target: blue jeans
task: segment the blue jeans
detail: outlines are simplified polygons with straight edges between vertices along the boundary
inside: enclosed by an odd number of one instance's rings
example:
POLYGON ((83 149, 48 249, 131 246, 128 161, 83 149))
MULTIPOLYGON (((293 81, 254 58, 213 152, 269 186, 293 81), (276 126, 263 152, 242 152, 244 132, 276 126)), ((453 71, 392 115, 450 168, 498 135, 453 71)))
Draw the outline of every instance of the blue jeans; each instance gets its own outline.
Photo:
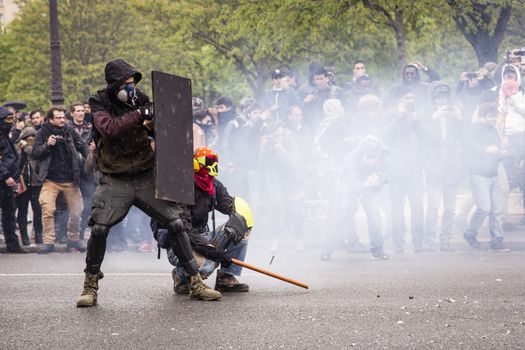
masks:
MULTIPOLYGON (((219 246, 215 248, 224 249, 229 256, 238 260, 244 261, 246 255, 248 244, 248 239, 246 238, 235 244, 232 242, 228 243, 224 246, 219 246)), ((177 274, 182 284, 187 281, 186 275, 182 266, 178 263, 178 259, 174 255, 170 248, 168 248, 168 259, 172 265, 176 266, 177 274)), ((206 259, 202 266, 200 266, 199 271, 202 277, 206 278, 212 274, 215 269, 219 266, 219 263, 211 260, 206 259)), ((228 242, 228 239, 220 239, 225 237, 224 225, 220 225, 216 230, 215 233, 211 232, 202 233, 204 234, 209 242, 215 241, 224 242, 228 242)), ((227 268, 222 266, 221 265, 220 272, 231 275, 240 276, 243 267, 233 264, 227 268)))
POLYGON ((435 241, 437 234, 437 221, 441 197, 443 202, 442 231, 439 237, 441 242, 448 242, 452 238, 456 206, 456 201, 458 185, 456 184, 443 184, 443 186, 433 186, 427 188, 427 211, 425 219, 425 228, 424 241, 435 241))
POLYGON ((489 216, 489 229, 491 237, 491 241, 499 240, 503 239, 502 220, 502 211, 503 197, 499 185, 497 176, 489 177, 473 174, 469 178, 470 187, 477 207, 470 219, 466 230, 464 234, 465 237, 476 237, 480 228, 487 216, 489 216))

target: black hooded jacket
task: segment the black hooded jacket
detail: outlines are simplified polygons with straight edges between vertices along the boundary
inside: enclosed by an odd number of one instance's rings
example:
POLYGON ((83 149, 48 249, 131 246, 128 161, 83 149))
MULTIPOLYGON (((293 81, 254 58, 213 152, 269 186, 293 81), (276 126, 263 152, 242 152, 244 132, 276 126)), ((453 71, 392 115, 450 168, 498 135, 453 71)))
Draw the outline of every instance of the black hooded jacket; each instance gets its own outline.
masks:
MULTIPOLYGON (((8 133, 0 132, 0 180, 4 182, 6 180, 11 177, 17 181, 18 175, 19 161, 19 157, 17 152, 10 138, 9 137, 8 133)), ((0 123, 8 116, 12 114, 4 108, 0 108, 0 123)))
POLYGON ((97 164, 99 171, 106 174, 121 175, 129 175, 139 174, 154 168, 154 154, 151 148, 147 129, 141 125, 143 120, 138 108, 149 103, 149 97, 136 88, 137 100, 135 106, 118 100, 117 95, 120 86, 127 78, 134 76, 136 85, 143 77, 136 69, 121 59, 115 59, 107 64, 105 70, 105 79, 107 83, 107 87, 89 98, 89 103, 93 114, 94 138, 97 144, 98 154, 97 164))

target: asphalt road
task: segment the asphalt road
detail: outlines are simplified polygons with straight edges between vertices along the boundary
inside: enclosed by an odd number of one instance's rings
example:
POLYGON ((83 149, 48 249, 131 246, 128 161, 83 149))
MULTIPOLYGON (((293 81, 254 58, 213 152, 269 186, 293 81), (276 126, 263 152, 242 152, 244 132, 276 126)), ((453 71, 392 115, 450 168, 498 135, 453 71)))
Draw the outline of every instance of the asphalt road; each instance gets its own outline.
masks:
MULTIPOLYGON (((462 249, 453 253, 432 253, 392 255, 389 261, 371 260, 368 254, 335 253, 331 262, 319 262, 317 247, 311 246, 299 253, 289 246, 271 254, 262 242, 253 242, 246 261, 308 283, 311 289, 305 290, 245 269, 241 280, 251 285, 249 293, 224 295, 221 301, 204 302, 173 294, 170 267, 164 259, 156 260, 155 254, 123 253, 107 253, 103 268, 106 277, 100 281, 99 304, 95 308, 79 309, 74 304, 82 288, 84 254, 57 253, 49 255, 0 255, 0 349, 349 349, 525 349, 525 250, 502 254, 462 249)), ((208 284, 213 285, 214 274, 208 284)))

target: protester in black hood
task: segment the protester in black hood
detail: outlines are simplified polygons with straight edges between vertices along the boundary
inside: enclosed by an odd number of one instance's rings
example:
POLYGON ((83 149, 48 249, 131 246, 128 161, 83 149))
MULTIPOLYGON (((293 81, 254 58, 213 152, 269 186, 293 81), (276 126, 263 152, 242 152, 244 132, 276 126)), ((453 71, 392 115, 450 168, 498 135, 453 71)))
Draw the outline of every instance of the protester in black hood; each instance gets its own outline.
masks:
POLYGON ((393 85, 390 89, 388 94, 385 99, 385 105, 388 107, 393 107, 400 98, 408 92, 412 92, 414 95, 416 103, 420 109, 424 108, 428 84, 428 83, 421 80, 420 74, 420 70, 423 70, 429 77, 428 82, 439 80, 440 76, 433 70, 419 63, 411 63, 404 67, 401 74, 401 82, 393 85))
POLYGON ((141 73, 122 59, 115 59, 106 64, 105 77, 108 86, 89 98, 89 102, 93 116, 94 133, 98 151, 97 164, 102 176, 93 198, 90 224, 92 228, 87 248, 84 289, 77 303, 77 307, 90 307, 97 304, 98 290, 98 281, 104 276, 100 270, 105 253, 107 238, 111 227, 123 220, 133 204, 166 227, 170 233, 172 242, 171 246, 189 277, 189 286, 191 297, 204 300, 214 300, 220 298, 221 294, 209 288, 202 282, 184 225, 184 218, 188 210, 183 204, 161 200, 155 197, 155 187, 154 154, 148 134, 153 130, 153 112, 148 97, 135 87, 142 77, 141 73))
POLYGON ((4 107, 0 107, 0 206, 2 210, 1 216, 6 246, 7 253, 27 253, 21 248, 15 232, 16 226, 16 220, 15 211, 16 213, 14 194, 18 188, 17 182, 19 169, 19 157, 13 143, 9 137, 14 121, 14 115, 4 107))

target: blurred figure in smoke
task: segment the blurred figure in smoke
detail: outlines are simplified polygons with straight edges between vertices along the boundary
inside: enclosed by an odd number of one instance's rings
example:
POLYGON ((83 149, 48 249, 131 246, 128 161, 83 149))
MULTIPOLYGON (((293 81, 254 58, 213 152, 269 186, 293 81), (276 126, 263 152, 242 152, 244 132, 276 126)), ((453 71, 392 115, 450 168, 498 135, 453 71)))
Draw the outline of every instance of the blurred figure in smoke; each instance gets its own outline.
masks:
MULTIPOLYGON (((191 243, 198 259, 200 274, 206 279, 221 264, 221 268, 217 273, 215 290, 222 292, 249 292, 249 285, 238 282, 235 276, 240 276, 242 268, 236 265, 232 265, 231 258, 235 258, 243 261, 247 252, 248 236, 251 230, 249 219, 239 214, 240 208, 236 208, 237 200, 230 196, 225 186, 217 179, 218 171, 218 155, 207 147, 201 147, 194 152, 194 174, 195 204, 189 206, 191 217, 186 223, 191 243), (215 221, 211 231, 208 225, 209 213, 212 212, 212 220, 214 220, 214 209, 231 217, 225 224, 215 229, 215 221)), ((172 272, 174 283, 174 293, 179 294, 190 294, 187 276, 178 259, 172 251, 167 230, 156 221, 152 220, 151 226, 161 248, 167 248, 169 261, 175 267, 172 272)))
POLYGON ((288 108, 293 105, 298 105, 302 102, 295 90, 290 87, 290 78, 287 71, 280 69, 275 69, 272 73, 272 90, 266 93, 265 104, 267 108, 271 110, 274 120, 279 121, 286 121, 287 113, 288 108))
POLYGON ((351 133, 359 136, 372 135, 382 139, 384 138, 387 125, 387 121, 385 120, 385 116, 382 110, 383 105, 381 99, 376 95, 368 94, 359 98, 357 112, 351 121, 351 133))
POLYGON ((467 228, 464 233, 464 237, 470 246, 476 249, 481 249, 481 244, 476 237, 483 222, 489 215, 489 228, 491 239, 489 244, 492 252, 506 252, 511 251, 503 245, 503 234, 501 213, 503 200, 498 179, 498 167, 501 160, 509 154, 502 149, 500 137, 496 129, 498 118, 498 111, 496 105, 484 104, 479 107, 478 115, 481 123, 475 123, 466 131, 463 143, 465 165, 469 175, 470 186, 477 208, 470 218, 467 228))
MULTIPOLYGON (((517 75, 510 74, 510 79, 505 79, 508 75, 505 76, 503 81, 499 90, 499 103, 498 107, 499 115, 503 117, 503 122, 502 132, 505 149, 509 151, 509 156, 503 160, 504 170, 508 184, 508 188, 509 192, 516 188, 522 188, 523 202, 525 205, 525 190, 523 192, 525 160, 525 98, 520 88, 520 83, 518 77, 519 71, 513 66, 508 66, 507 69, 512 69, 517 75)), ((505 200, 504 209, 505 215, 508 207, 507 199, 505 200)), ((509 226, 514 226, 510 223, 504 223, 505 230, 509 226)), ((507 198, 509 193, 505 193, 507 198)))
POLYGON ((434 247, 437 233, 437 221, 441 198, 443 204, 442 231, 439 236, 440 244, 440 250, 446 252, 453 251, 450 242, 452 236, 456 205, 457 189, 464 178, 460 144, 464 128, 464 123, 460 110, 451 104, 451 88, 445 83, 437 81, 429 85, 428 98, 430 108, 428 117, 423 120, 429 130, 429 138, 425 140, 423 164, 425 173, 425 185, 427 196, 427 211, 425 219, 425 227, 424 242, 429 247, 434 247))
POLYGON ((367 75, 365 75, 358 78, 354 83, 351 90, 347 91, 346 95, 345 106, 345 112, 349 114, 354 113, 357 111, 359 100, 362 97, 366 95, 374 95, 379 96, 379 89, 367 75))
POLYGON ((325 116, 317 131, 314 143, 314 153, 321 158, 319 162, 321 164, 318 175, 323 183, 324 192, 329 195, 329 222, 327 236, 325 242, 326 250, 331 251, 339 247, 345 246, 348 251, 354 253, 367 252, 365 246, 360 243, 356 232, 354 216, 345 217, 345 213, 348 209, 347 197, 344 191, 333 191, 334 183, 336 188, 341 188, 344 184, 346 175, 340 171, 340 157, 352 151, 357 146, 358 138, 352 129, 352 120, 345 114, 341 101, 337 99, 328 99, 323 106, 325 116))
POLYGON ((402 81, 396 84, 391 87, 388 94, 385 99, 385 105, 388 107, 393 107, 406 91, 409 91, 413 93, 415 98, 415 102, 418 106, 419 109, 424 108, 428 83, 421 80, 420 71, 425 72, 428 76, 428 81, 430 82, 440 80, 439 74, 433 70, 417 62, 405 66, 402 72, 402 81))
POLYGON ((386 133, 385 141, 389 151, 389 174, 391 194, 392 236, 395 246, 395 252, 404 253, 405 219, 404 210, 406 197, 409 201, 411 212, 411 220, 412 242, 415 253, 424 251, 423 240, 423 200, 422 145, 428 136, 421 120, 420 110, 416 109, 415 96, 409 89, 398 101, 395 110, 390 118, 391 122, 386 133))
POLYGON ((461 104, 460 107, 463 115, 467 120, 468 123, 471 119, 481 96, 486 91, 492 89, 495 85, 494 79, 491 72, 495 69, 495 64, 488 62, 483 68, 471 73, 467 72, 462 73, 456 87, 456 97, 461 104))
POLYGON ((271 114, 269 110, 265 110, 258 104, 254 102, 247 107, 245 113, 247 118, 238 121, 238 127, 233 128, 227 137, 225 137, 223 144, 226 148, 225 160, 221 160, 224 178, 231 183, 231 187, 234 191, 256 205, 257 201, 257 195, 261 174, 257 171, 260 140, 263 129, 271 118, 271 114))
MULTIPOLYGON (((379 193, 388 181, 384 156, 386 153, 386 148, 380 139, 371 135, 367 135, 360 142, 357 148, 344 158, 344 178, 337 190, 344 193, 344 210, 338 213, 343 216, 334 220, 344 221, 348 217, 354 218, 360 202, 367 216, 370 250, 373 258, 387 260, 388 256, 383 252, 383 239, 381 233, 381 220, 379 206, 379 193)), ((325 242, 321 255, 321 260, 330 260, 334 242, 332 237, 329 236, 325 242)))
POLYGON ((266 128, 260 142, 259 170, 263 179, 261 193, 265 197, 263 211, 266 225, 273 233, 274 239, 271 249, 273 251, 277 250, 284 232, 291 233, 296 237, 302 235, 302 223, 303 217, 299 213, 302 209, 296 209, 302 195, 303 162, 298 145, 289 130, 285 128, 284 123, 273 123, 266 128))

